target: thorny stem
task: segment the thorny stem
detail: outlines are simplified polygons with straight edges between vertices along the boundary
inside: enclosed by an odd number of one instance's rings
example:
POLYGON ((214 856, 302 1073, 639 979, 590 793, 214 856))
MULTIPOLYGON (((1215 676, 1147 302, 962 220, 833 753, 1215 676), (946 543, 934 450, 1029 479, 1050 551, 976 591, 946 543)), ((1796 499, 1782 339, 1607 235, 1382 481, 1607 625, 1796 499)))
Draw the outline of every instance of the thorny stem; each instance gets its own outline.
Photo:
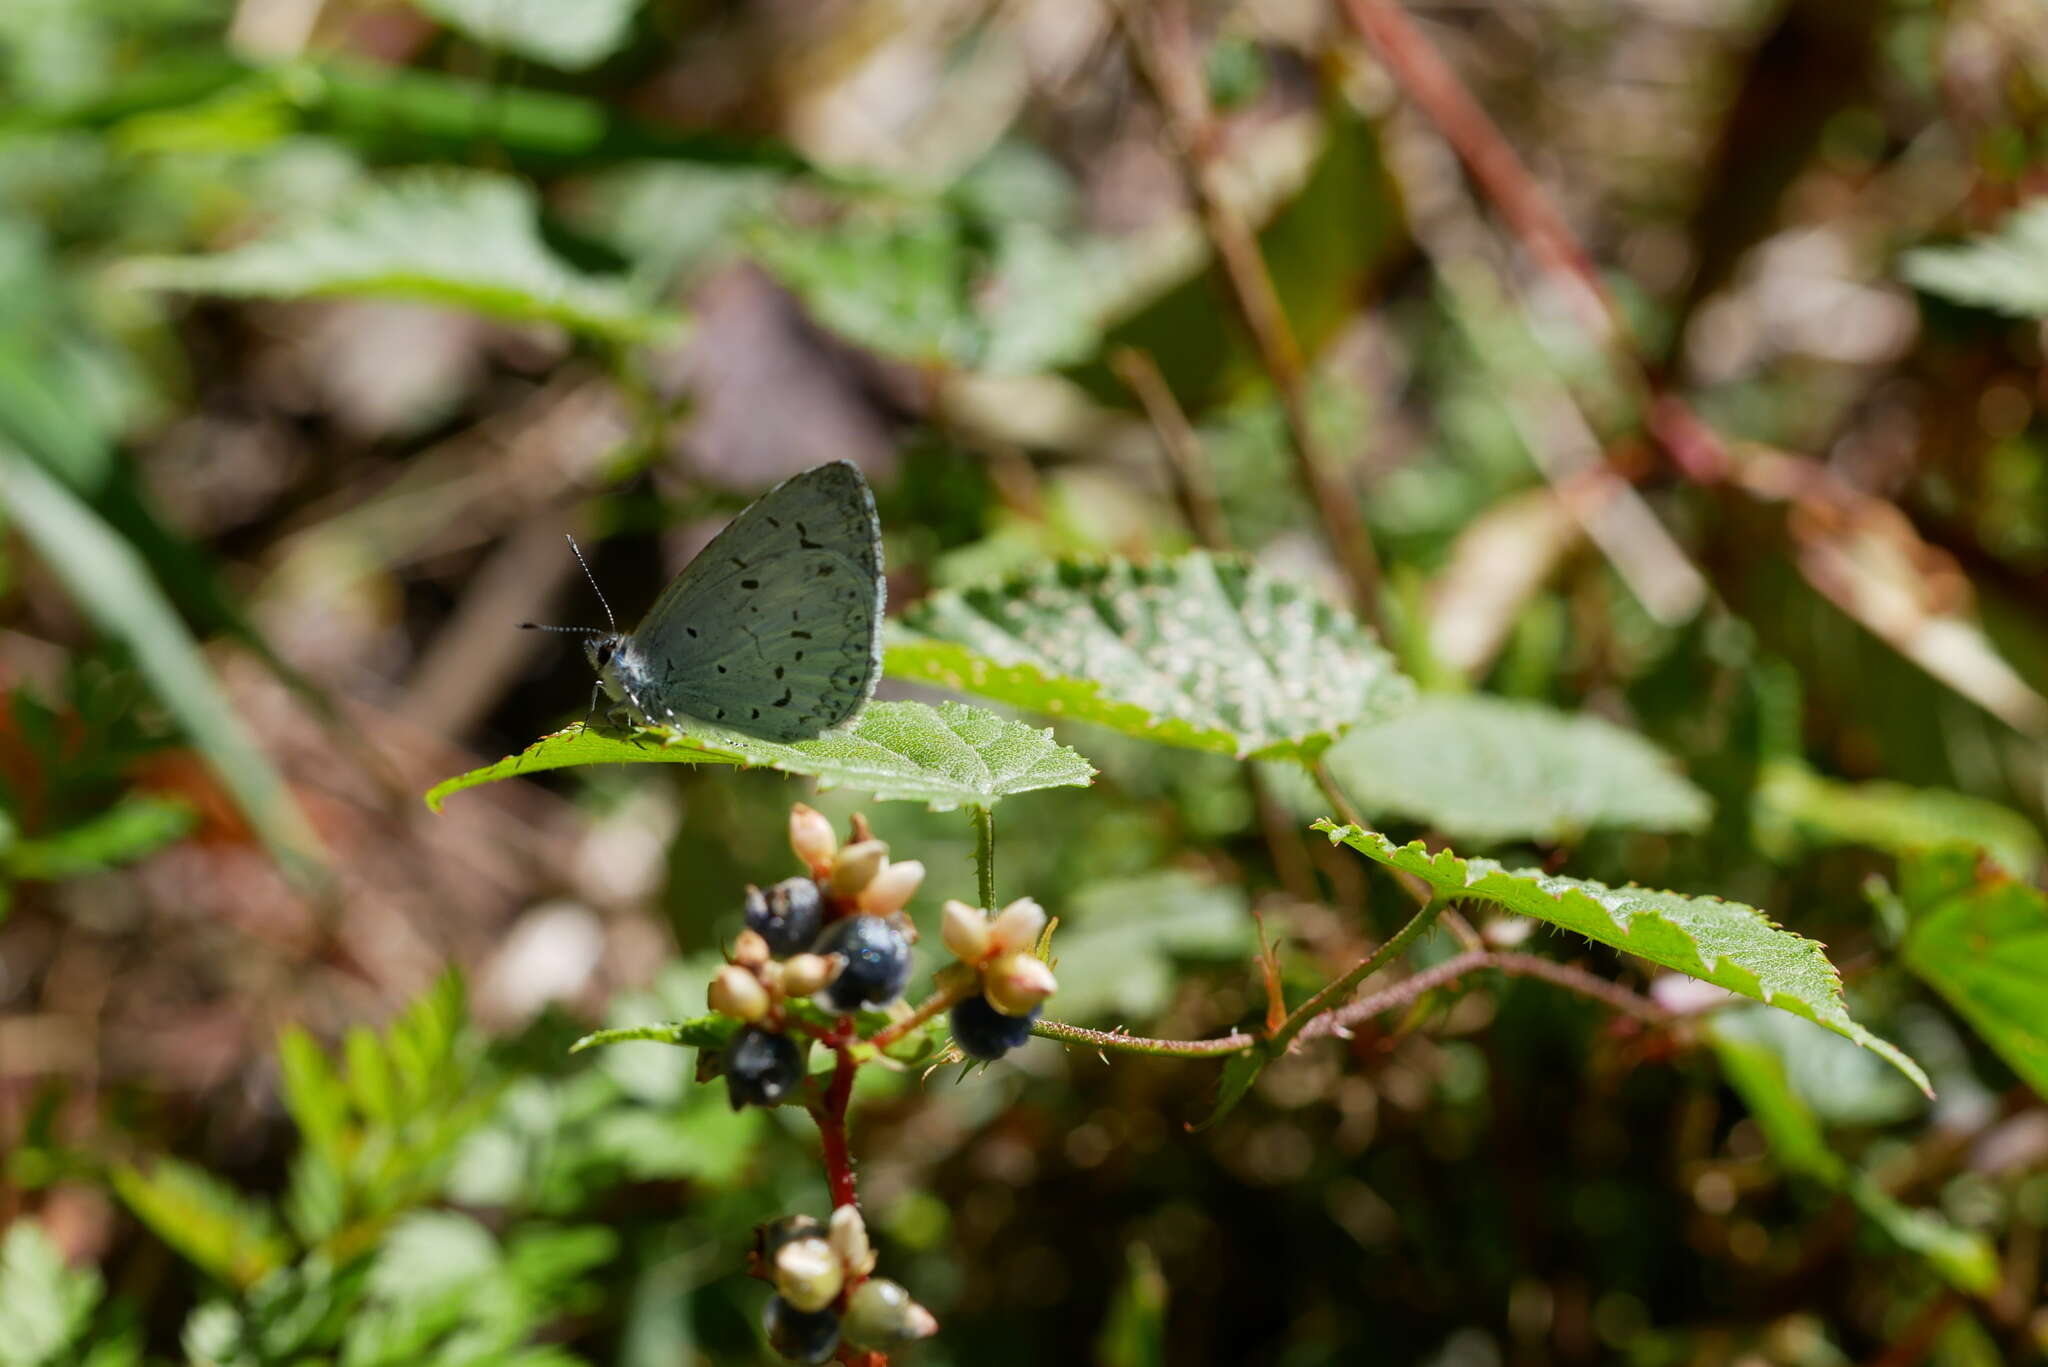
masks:
MULTIPOLYGON (((1311 772, 1323 795, 1346 824, 1365 830, 1373 829, 1336 782, 1326 763, 1320 757, 1311 765, 1311 772)), ((1417 902, 1418 907, 1427 906, 1434 894, 1428 884, 1417 876, 1404 870, 1389 869, 1394 876, 1417 902)))
POLYGON ((1091 1030, 1057 1021, 1040 1019, 1031 1026, 1031 1034, 1066 1044, 1086 1046, 1105 1051, 1160 1056, 1195 1057, 1215 1057, 1244 1052, 1259 1043, 1255 1036, 1239 1032, 1215 1039, 1195 1040, 1171 1040, 1141 1037, 1120 1033, 1091 1030))
POLYGON ((982 907, 991 912, 996 911, 994 829, 992 807, 982 806, 973 809, 976 837, 976 850, 975 855, 978 879, 978 893, 982 907))
POLYGON ((1398 956, 1435 922, 1445 905, 1441 899, 1431 898, 1396 933, 1346 973, 1322 989, 1296 1009, 1268 1039, 1268 1047, 1275 1056, 1285 1051, 1311 1020, 1398 956))

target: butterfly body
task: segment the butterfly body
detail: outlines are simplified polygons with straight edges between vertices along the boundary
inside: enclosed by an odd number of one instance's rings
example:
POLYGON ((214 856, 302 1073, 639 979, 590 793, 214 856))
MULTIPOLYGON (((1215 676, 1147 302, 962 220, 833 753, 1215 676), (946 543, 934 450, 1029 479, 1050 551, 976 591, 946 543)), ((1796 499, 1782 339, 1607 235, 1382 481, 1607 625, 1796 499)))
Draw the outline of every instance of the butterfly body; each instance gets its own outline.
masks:
POLYGON ((839 460, 801 473, 776 486, 740 514, 671 582, 634 632, 593 636, 584 646, 604 692, 635 719, 655 726, 697 720, 782 742, 811 738, 853 716, 871 696, 880 673, 884 595, 879 524, 871 492, 856 467, 839 460))

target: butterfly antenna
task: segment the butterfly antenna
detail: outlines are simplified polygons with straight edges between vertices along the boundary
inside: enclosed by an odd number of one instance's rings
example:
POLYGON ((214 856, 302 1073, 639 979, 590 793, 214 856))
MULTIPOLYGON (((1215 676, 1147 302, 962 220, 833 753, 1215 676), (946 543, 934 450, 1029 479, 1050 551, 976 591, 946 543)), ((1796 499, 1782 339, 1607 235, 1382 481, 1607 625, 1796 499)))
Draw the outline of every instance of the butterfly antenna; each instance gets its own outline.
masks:
POLYGON ((576 542, 571 534, 565 533, 566 539, 605 611, 613 634, 617 632, 616 620, 589 566, 576 542))

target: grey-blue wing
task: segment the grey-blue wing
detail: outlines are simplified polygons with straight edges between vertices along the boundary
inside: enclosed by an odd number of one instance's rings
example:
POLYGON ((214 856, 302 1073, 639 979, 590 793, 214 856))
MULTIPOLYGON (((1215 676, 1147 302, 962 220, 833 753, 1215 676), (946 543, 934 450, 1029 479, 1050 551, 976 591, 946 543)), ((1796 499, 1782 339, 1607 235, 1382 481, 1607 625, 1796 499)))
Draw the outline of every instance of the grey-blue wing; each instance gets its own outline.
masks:
POLYGON ((879 674, 884 595, 879 524, 867 482, 849 462, 834 462, 794 476, 763 495, 723 530, 665 591, 627 643, 640 684, 634 702, 656 723, 682 714, 780 741, 808 738, 849 718, 871 697, 879 674))

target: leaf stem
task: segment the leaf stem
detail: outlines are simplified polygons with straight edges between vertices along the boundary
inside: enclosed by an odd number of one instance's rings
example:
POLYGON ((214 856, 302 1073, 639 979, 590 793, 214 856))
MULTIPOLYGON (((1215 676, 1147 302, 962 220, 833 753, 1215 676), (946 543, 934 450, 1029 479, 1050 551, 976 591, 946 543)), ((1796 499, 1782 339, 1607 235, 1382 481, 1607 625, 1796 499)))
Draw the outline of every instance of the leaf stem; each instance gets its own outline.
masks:
POLYGON ((1255 1036, 1239 1032, 1211 1040, 1171 1040, 1141 1037, 1117 1032, 1097 1031, 1043 1018, 1032 1025, 1031 1034, 1065 1044, 1092 1047, 1104 1051, 1168 1057, 1221 1057, 1244 1052, 1259 1044, 1255 1036))
POLYGON ((996 910, 995 875, 995 839, 992 806, 978 806, 973 809, 976 838, 975 856, 978 878, 978 893, 982 907, 991 913, 996 910))
POLYGON ((1343 975, 1322 989, 1296 1009, 1269 1038, 1269 1047, 1274 1055, 1284 1052, 1309 1021, 1403 952, 1433 924, 1447 903, 1442 899, 1431 897, 1395 934, 1343 975))

